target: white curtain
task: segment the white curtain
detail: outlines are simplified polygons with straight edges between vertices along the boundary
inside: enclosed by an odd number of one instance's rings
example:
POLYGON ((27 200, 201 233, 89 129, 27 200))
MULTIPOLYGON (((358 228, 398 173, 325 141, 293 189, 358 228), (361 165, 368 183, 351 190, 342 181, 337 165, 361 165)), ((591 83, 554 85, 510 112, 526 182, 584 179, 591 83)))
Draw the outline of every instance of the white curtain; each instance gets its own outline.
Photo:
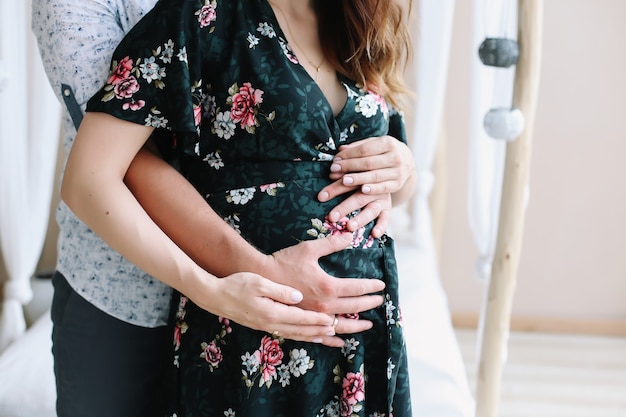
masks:
MULTIPOLYGON (((477 248, 478 256, 475 266, 475 275, 479 281, 483 283, 486 296, 496 244, 505 156, 506 141, 491 138, 485 132, 483 125, 484 117, 491 108, 502 107, 511 107, 512 102, 515 67, 501 68, 485 66, 478 57, 479 45, 487 38, 500 38, 517 39, 517 0, 474 0, 472 66, 471 112, 468 185, 468 212, 470 228, 477 248)), ((477 343, 477 353, 481 350, 481 344, 486 303, 484 301, 479 321, 477 343)))
POLYGON ((470 134, 468 201, 469 222, 479 254, 476 264, 476 277, 485 282, 490 275, 492 259, 494 255, 501 191, 505 151, 505 141, 490 138, 485 132, 483 125, 483 118, 492 107, 511 107, 515 66, 500 68, 485 66, 479 59, 477 50, 486 37, 516 39, 517 33, 517 0, 475 0, 474 7, 472 62, 471 121, 470 134))
POLYGON ((410 227, 406 228, 402 236, 408 244, 399 246, 398 257, 404 261, 400 266, 401 296, 408 346, 413 408, 414 414, 436 417, 470 417, 473 413, 474 403, 468 383, 462 358, 451 321, 447 299, 440 280, 436 249, 434 244, 429 197, 435 181, 432 168, 440 132, 446 89, 455 4, 455 0, 420 0, 417 12, 418 19, 414 33, 414 74, 417 103, 414 113, 406 116, 412 120, 412 127, 409 135, 411 148, 414 154, 418 178, 417 190, 412 202, 410 216, 410 227))
POLYGON ((30 278, 34 272, 40 256, 48 226, 49 210, 54 182, 54 173, 60 125, 60 106, 49 85, 39 58, 36 42, 30 30, 30 0, 0 0, 0 87, 0 246, 8 278, 3 287, 4 298, 0 315, 0 352, 27 329, 22 307, 31 299, 30 278))
POLYGON ((416 81, 417 103, 412 132, 410 134, 418 177, 417 191, 413 201, 411 217, 413 223, 412 234, 418 247, 434 252, 430 207, 428 201, 435 180, 432 167, 440 132, 446 89, 451 39, 455 4, 455 0, 420 0, 419 5, 419 21, 415 45, 416 81))

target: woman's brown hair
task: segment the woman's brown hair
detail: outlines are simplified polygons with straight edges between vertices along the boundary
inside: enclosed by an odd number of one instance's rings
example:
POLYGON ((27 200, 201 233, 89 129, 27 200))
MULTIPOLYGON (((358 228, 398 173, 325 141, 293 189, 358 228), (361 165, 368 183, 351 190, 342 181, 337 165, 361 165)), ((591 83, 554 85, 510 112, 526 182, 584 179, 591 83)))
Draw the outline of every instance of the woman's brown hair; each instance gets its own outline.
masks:
POLYGON ((402 0, 402 4, 397 0, 317 0, 315 4, 318 15, 320 37, 325 53, 329 60, 338 70, 385 97, 393 106, 402 107, 401 94, 408 92, 404 79, 404 69, 411 55, 411 42, 408 25, 408 19, 412 6, 412 0, 402 0))

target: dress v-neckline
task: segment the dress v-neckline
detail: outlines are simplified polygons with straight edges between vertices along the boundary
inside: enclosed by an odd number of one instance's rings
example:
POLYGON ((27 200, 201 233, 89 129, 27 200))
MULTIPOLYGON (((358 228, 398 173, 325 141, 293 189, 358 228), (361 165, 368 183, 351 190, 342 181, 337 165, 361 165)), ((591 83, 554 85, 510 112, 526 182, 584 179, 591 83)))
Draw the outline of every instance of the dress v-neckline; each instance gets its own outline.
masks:
POLYGON ((335 76, 346 91, 346 98, 342 106, 336 114, 328 98, 317 82, 315 80, 302 64, 301 61, 294 52, 279 22, 275 12, 269 0, 262 0, 267 10, 266 11, 270 16, 274 25, 275 25, 274 30, 277 36, 283 39, 290 53, 298 60, 297 64, 290 60, 285 56, 284 58, 292 64, 297 66, 305 75, 309 82, 322 98, 330 110, 333 119, 336 123, 345 111, 347 107, 351 97, 348 85, 341 78, 345 77, 336 71, 335 72, 335 76))

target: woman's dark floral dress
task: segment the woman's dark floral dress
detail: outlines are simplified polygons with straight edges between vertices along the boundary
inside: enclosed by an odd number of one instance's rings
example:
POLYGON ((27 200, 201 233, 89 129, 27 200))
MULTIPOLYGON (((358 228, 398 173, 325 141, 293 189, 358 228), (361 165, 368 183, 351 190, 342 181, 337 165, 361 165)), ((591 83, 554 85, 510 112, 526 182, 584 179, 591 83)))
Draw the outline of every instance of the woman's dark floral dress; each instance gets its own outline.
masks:
MULTIPOLYGON (((380 97, 339 76, 349 95, 344 108, 336 117, 323 94, 292 53, 267 0, 162 0, 131 32, 117 49, 107 84, 89 103, 88 111, 105 111, 116 117, 174 132, 171 146, 182 171, 223 219, 260 250, 270 253, 304 240, 321 238, 344 230, 346 219, 331 224, 324 216, 339 202, 318 203, 316 193, 329 183, 329 166, 338 146, 366 138, 388 134, 404 140, 403 118, 380 97)), ((398 282, 392 239, 386 236, 380 240, 370 237, 371 224, 354 233, 353 247, 320 260, 323 267, 334 276, 378 278, 386 282, 384 305, 360 315, 374 322, 373 330, 346 336, 345 348, 335 349, 315 344, 279 340, 203 311, 183 296, 175 297, 172 314, 176 325, 174 341, 175 387, 169 416, 304 417, 328 416, 401 417, 411 416, 407 366, 398 300, 398 282)))

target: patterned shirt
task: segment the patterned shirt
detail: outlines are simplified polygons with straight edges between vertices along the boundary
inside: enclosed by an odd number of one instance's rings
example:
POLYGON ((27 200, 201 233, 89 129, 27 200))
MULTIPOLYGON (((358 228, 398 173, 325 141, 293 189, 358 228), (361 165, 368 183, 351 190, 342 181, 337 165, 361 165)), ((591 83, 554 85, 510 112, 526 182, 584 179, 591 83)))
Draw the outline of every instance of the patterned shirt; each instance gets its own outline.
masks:
MULTIPOLYGON (((33 0, 32 29, 37 39, 42 59, 50 82, 57 96, 62 100, 61 84, 70 86, 83 110, 88 99, 103 86, 106 80, 113 51, 123 37, 155 4, 155 0, 33 0)), ((64 275, 74 290, 94 305, 112 316, 133 324, 148 327, 155 327, 166 323, 171 295, 171 289, 140 270, 111 248, 83 223, 61 202, 56 211, 56 217, 59 227, 57 270, 64 275)), ((76 133, 71 117, 65 112, 62 134, 65 150, 69 152, 76 133)))

